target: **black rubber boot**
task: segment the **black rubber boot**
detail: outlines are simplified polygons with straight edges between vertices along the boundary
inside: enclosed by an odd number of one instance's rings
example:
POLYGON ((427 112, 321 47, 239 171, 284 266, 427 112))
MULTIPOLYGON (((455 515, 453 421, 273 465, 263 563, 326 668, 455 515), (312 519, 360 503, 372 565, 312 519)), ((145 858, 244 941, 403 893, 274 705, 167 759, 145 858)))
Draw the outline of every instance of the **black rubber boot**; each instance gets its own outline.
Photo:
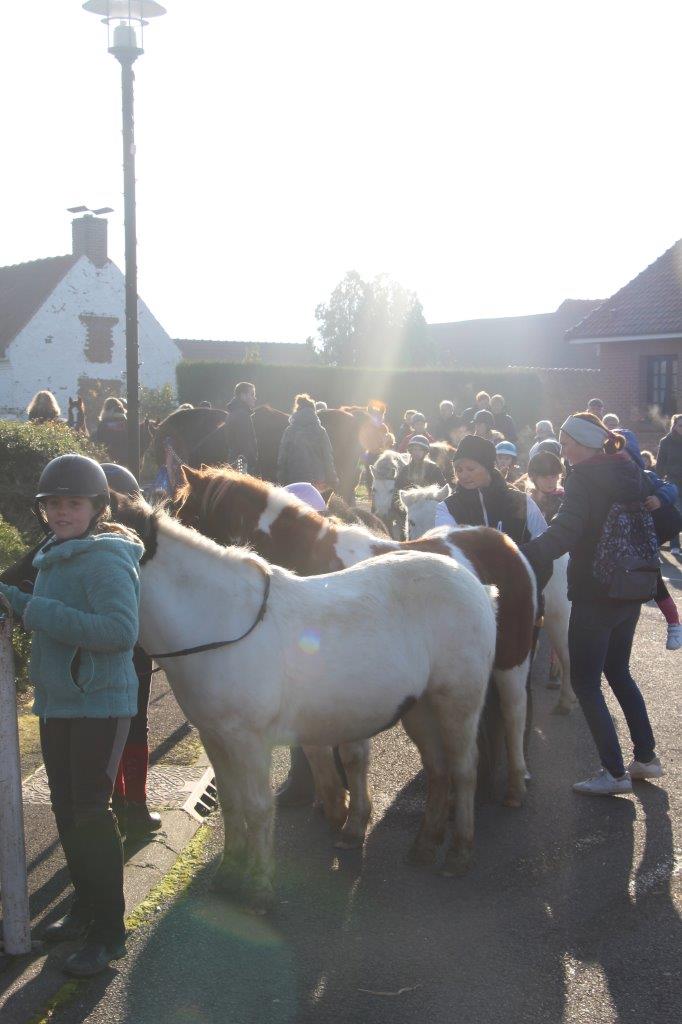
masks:
POLYGON ((42 937, 45 942, 52 943, 80 940, 84 938, 92 922, 92 912, 86 908, 82 908, 75 904, 64 916, 46 927, 43 932, 42 937))
POLYGON ((154 832, 160 828, 162 824, 161 816, 156 812, 150 811, 145 803, 136 803, 128 802, 126 806, 126 827, 127 835, 132 837, 144 835, 154 832))
POLYGON ((307 759, 301 747, 291 747, 291 764, 288 776, 277 792, 275 797, 276 805, 280 808, 302 806, 313 803, 315 792, 313 776, 307 759))
POLYGON ((67 958, 63 967, 64 973, 77 977, 90 977, 100 973, 106 969, 111 961, 123 958, 126 954, 126 947, 124 942, 111 944, 110 945, 94 941, 87 941, 81 948, 67 958))

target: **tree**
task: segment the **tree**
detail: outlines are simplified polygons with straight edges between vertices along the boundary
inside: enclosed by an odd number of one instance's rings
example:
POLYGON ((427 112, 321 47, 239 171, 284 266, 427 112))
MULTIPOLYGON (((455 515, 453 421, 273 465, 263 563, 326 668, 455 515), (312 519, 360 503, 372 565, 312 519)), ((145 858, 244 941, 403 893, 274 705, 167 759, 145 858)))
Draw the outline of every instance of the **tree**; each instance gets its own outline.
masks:
POLYGON ((325 361, 333 365, 358 366, 425 366, 431 364, 433 354, 427 326, 418 297, 387 275, 379 275, 369 282, 363 280, 357 271, 350 271, 333 291, 328 303, 319 305, 315 312, 322 349, 325 361))

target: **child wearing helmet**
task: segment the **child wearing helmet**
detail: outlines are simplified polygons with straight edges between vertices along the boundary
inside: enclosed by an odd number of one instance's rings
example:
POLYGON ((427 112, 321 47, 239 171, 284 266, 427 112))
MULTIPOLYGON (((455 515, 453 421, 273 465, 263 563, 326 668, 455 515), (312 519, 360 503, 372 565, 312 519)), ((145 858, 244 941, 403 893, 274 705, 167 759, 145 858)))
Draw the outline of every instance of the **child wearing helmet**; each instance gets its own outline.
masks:
POLYGON ((33 559, 37 573, 33 594, 0 582, 0 591, 32 636, 29 677, 35 689, 34 712, 39 716, 41 747, 50 790, 51 802, 75 897, 69 913, 46 929, 45 938, 52 941, 82 938, 85 943, 65 961, 64 971, 78 977, 95 975, 126 954, 125 943, 122 844, 110 803, 116 772, 132 719, 137 711, 138 680, 133 664, 133 649, 138 635, 139 563, 144 549, 132 532, 108 522, 109 492, 106 477, 100 465, 88 457, 71 453, 52 460, 41 474, 33 507, 50 536, 33 559))

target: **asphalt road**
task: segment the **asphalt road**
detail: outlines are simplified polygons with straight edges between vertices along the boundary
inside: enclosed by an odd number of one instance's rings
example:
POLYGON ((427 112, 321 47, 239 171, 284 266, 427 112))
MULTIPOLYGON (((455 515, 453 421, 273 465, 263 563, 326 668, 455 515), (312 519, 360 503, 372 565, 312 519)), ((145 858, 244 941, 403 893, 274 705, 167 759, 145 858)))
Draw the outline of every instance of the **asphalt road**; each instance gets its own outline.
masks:
MULTIPOLYGON (((186 895, 170 902, 130 939, 128 959, 85 987, 51 1019, 59 1024, 152 1024, 282 1024, 310 1022, 497 1024, 598 1021, 602 1024, 667 1024, 678 1017, 681 1003, 680 852, 681 797, 679 692, 682 679, 682 654, 664 651, 665 624, 657 609, 646 607, 637 635, 633 669, 646 697, 667 775, 661 784, 637 783, 634 796, 600 800, 573 795, 570 784, 596 767, 595 753, 579 710, 567 718, 550 714, 556 696, 536 680, 530 762, 533 778, 525 807, 518 812, 487 803, 477 810, 476 864, 464 879, 444 879, 434 871, 410 868, 402 860, 419 823, 424 793, 415 752, 399 727, 376 739, 372 776, 375 804, 372 829, 364 852, 336 855, 323 822, 307 809, 281 813, 276 830, 279 905, 270 918, 251 917, 207 891, 222 841, 222 826, 217 820, 204 851, 204 861, 186 895)), ((625 750, 628 746, 620 715, 616 716, 625 750)))

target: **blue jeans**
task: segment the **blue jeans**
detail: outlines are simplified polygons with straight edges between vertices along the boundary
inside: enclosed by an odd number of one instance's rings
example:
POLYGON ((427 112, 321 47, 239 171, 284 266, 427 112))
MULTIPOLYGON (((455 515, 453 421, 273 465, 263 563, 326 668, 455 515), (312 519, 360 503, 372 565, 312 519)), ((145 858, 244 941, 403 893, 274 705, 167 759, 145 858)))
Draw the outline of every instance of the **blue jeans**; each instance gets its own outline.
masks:
POLYGON ((601 677, 603 672, 623 711, 634 747, 634 758, 647 763, 654 756, 655 742, 643 697, 630 672, 629 663, 633 640, 641 608, 640 604, 605 605, 594 602, 573 602, 569 628, 569 648, 571 663, 571 682, 598 750, 602 765, 615 777, 624 773, 623 757, 615 728, 601 689, 601 677))

